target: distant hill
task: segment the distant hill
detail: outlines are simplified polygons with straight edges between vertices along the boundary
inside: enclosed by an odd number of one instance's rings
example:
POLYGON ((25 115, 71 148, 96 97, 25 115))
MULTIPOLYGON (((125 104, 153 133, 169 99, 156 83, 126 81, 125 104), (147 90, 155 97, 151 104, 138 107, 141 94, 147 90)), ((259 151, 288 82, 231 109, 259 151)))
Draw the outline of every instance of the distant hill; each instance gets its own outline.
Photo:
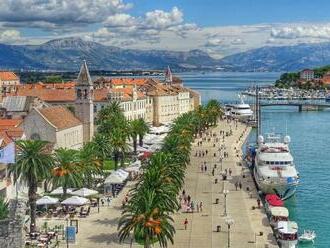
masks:
POLYGON ((40 45, 8 45, 0 44, 0 68, 5 69, 25 69, 48 70, 57 70, 74 71, 78 70, 82 60, 86 59, 90 65, 90 70, 120 70, 159 69, 163 70, 168 65, 177 70, 192 69, 201 69, 214 68, 219 62, 211 57, 206 53, 200 50, 193 50, 186 52, 177 52, 162 50, 150 50, 146 51, 142 50, 127 49, 123 49, 111 46, 107 46, 94 42, 85 41, 79 38, 64 38, 50 41, 40 45))
POLYGON ((223 66, 230 70, 231 69, 235 71, 296 71, 301 69, 318 67, 330 64, 330 43, 319 43, 315 44, 302 44, 290 46, 272 47, 264 47, 225 57, 220 61, 223 66))
POLYGON ((314 68, 330 64, 330 43, 306 44, 301 44, 292 46, 270 47, 268 46, 228 56, 218 60, 211 57, 208 53, 197 49, 186 52, 182 52, 163 50, 147 50, 125 49, 112 46, 107 46, 95 42, 85 41, 79 38, 66 38, 53 40, 40 45, 10 45, 0 44, 0 69, 9 69, 18 70, 22 69, 31 70, 47 70, 70 71, 77 71, 83 59, 88 61, 91 70, 162 70, 169 65, 176 71, 191 70, 217 70, 219 67, 226 71, 296 71, 305 68, 314 68))

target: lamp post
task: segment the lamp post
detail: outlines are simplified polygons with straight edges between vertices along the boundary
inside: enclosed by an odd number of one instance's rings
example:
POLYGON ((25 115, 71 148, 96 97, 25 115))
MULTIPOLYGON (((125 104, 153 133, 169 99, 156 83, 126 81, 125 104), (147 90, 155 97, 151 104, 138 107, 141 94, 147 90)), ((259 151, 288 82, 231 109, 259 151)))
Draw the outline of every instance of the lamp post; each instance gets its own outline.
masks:
POLYGON ((224 216, 227 216, 227 195, 229 194, 229 190, 224 189, 223 191, 224 199, 224 216))
POLYGON ((230 227, 234 224, 234 220, 230 217, 228 217, 227 219, 226 217, 225 223, 227 224, 228 228, 228 248, 230 248, 230 227))

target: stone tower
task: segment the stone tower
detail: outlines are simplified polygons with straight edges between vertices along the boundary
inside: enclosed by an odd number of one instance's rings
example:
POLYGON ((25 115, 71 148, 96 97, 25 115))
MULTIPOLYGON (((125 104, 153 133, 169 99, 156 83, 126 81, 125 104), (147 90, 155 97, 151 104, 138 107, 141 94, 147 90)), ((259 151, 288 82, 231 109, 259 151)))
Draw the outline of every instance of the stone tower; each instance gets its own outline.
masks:
POLYGON ((94 118, 93 95, 93 84, 89 72, 86 61, 84 61, 81 67, 77 80, 75 90, 76 95, 75 106, 75 114, 81 121, 83 125, 83 139, 84 143, 91 141, 94 134, 94 118))
POLYGON ((165 72, 165 81, 167 84, 171 84, 173 81, 173 77, 170 67, 168 66, 167 70, 165 72))

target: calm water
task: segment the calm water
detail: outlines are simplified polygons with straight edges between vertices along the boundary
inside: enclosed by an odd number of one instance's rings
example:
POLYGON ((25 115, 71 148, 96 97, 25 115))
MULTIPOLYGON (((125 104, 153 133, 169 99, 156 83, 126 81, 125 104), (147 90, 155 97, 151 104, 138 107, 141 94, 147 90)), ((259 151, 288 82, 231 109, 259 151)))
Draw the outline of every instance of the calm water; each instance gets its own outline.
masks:
MULTIPOLYGON (((312 112, 304 112, 298 113, 297 108, 283 107, 275 108, 264 108, 262 114, 263 132, 269 132, 274 131, 278 133, 283 133, 287 132, 291 137, 291 150, 295 159, 296 166, 300 173, 301 183, 297 191, 297 195, 286 204, 290 211, 290 218, 298 222, 300 232, 306 229, 316 230, 317 238, 314 246, 310 245, 301 245, 298 247, 311 247, 326 248, 330 247, 330 203, 329 199, 330 179, 330 150, 327 145, 330 140, 330 111, 312 112)), ((201 92, 203 102, 213 98, 218 99, 223 102, 236 101, 238 92, 245 88, 255 84, 269 84, 275 80, 279 74, 275 73, 217 73, 199 74, 181 74, 186 86, 193 88, 201 92)))

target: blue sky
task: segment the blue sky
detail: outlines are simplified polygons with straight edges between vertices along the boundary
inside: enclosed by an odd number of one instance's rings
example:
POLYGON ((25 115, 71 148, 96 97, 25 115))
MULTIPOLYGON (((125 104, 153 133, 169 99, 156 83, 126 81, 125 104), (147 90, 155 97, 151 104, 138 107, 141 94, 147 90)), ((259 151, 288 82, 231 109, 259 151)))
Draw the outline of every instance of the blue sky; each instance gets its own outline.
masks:
POLYGON ((141 14, 154 9, 166 9, 168 10, 174 6, 176 6, 184 10, 187 22, 197 22, 202 26, 235 25, 242 25, 264 23, 291 22, 304 22, 309 21, 318 22, 329 21, 330 1, 324 0, 171 0, 159 1, 137 0, 132 1, 136 7, 131 12, 135 14, 141 14))
POLYGON ((275 46, 294 45, 302 43, 330 42, 330 1, 325 0, 183 0, 57 0, 0 0, 0 43, 15 44, 39 44, 55 38, 78 37, 89 41, 93 41, 124 48, 181 50, 200 49, 218 58, 264 46, 275 46))

